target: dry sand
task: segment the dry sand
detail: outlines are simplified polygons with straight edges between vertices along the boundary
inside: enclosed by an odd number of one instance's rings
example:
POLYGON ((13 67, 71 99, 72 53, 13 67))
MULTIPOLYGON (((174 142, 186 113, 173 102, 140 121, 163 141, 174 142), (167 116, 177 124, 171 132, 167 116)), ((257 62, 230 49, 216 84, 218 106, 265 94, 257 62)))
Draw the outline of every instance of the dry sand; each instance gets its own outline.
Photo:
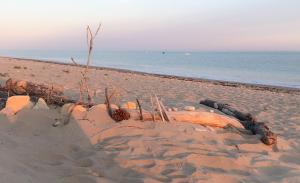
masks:
MULTIPOLYGON (((255 115, 259 121, 264 121, 275 133, 279 134, 278 152, 274 152, 272 147, 266 146, 260 142, 258 136, 242 134, 234 130, 224 129, 214 129, 186 123, 162 123, 126 121, 121 123, 114 123, 107 115, 105 109, 99 108, 94 108, 87 113, 87 120, 80 116, 85 115, 78 112, 67 126, 52 128, 52 124, 61 119, 60 109, 52 106, 50 110, 35 110, 27 109, 10 118, 0 115, 0 182, 6 183, 47 182, 81 183, 108 182, 254 182, 300 182, 300 92, 284 90, 276 91, 259 90, 242 85, 238 85, 234 87, 220 85, 209 82, 197 82, 157 77, 146 75, 93 68, 90 72, 91 82, 95 91, 97 102, 103 103, 103 92, 105 87, 118 88, 121 94, 120 103, 124 101, 133 100, 138 96, 144 106, 149 105, 149 95, 152 91, 164 99, 165 104, 170 107, 176 107, 180 109, 187 105, 191 105, 202 108, 198 103, 201 99, 210 98, 221 102, 228 103, 244 112, 249 112, 255 115)), ((66 89, 66 93, 74 98, 78 97, 78 83, 81 68, 72 66, 37 62, 32 61, 0 57, 0 83, 2 84, 10 77, 42 83, 60 85, 66 89)))

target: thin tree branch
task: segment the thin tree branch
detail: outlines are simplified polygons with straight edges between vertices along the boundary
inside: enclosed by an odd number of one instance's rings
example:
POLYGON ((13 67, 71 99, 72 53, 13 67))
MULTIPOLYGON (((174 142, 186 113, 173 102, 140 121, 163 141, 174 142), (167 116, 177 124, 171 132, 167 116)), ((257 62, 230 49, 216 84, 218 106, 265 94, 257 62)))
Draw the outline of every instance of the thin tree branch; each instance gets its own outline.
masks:
POLYGON ((156 101, 160 114, 161 118, 164 123, 165 120, 164 115, 163 115, 160 103, 157 96, 155 94, 156 101))
POLYGON ((144 121, 142 120, 145 120, 143 118, 143 114, 141 105, 138 99, 136 99, 139 109, 140 115, 140 120, 144 121))
POLYGON ((78 65, 76 61, 75 61, 73 57, 71 57, 71 61, 72 61, 74 65, 78 65))

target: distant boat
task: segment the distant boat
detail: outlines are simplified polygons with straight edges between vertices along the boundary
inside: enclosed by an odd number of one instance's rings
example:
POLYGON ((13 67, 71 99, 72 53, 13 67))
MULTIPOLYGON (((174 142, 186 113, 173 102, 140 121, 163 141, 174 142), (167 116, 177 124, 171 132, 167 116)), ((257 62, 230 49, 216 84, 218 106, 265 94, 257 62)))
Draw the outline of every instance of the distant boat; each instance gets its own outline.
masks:
POLYGON ((187 52, 184 54, 187 56, 191 55, 191 53, 187 52))
POLYGON ((167 53, 163 51, 162 54, 166 54, 167 53))

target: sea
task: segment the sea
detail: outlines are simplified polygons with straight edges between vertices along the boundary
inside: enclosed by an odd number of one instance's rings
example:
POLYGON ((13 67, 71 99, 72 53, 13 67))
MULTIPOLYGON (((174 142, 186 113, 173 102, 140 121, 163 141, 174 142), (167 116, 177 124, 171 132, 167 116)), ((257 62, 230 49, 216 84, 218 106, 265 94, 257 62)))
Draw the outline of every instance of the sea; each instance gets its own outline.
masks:
MULTIPOLYGON (((92 57, 92 61, 91 65, 105 67, 159 74, 180 76, 205 79, 214 80, 229 81, 245 83, 277 86, 284 87, 296 88, 300 89, 300 52, 180 52, 158 51, 94 51, 92 57)), ((66 63, 71 63, 71 56, 79 63, 86 64, 87 51, 65 51, 57 50, 53 51, 29 50, 0 50, 0 55, 4 56, 22 58, 27 58, 66 63)))

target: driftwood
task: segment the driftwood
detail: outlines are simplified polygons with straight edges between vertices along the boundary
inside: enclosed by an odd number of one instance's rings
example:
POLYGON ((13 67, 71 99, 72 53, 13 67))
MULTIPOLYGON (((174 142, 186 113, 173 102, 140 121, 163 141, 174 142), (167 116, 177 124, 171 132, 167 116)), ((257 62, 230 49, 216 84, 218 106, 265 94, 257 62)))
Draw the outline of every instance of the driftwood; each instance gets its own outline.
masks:
POLYGON ((109 89, 105 88, 105 96, 106 100, 105 103, 107 107, 108 113, 110 116, 111 117, 112 117, 113 111, 111 107, 110 101, 110 97, 108 97, 108 90, 109 89))
POLYGON ((67 97, 63 95, 63 90, 59 88, 52 86, 41 84, 37 84, 35 83, 22 80, 16 80, 10 79, 6 81, 6 85, 2 90, 6 91, 10 95, 28 95, 32 97, 41 98, 42 98, 49 104, 53 104, 61 106, 67 103, 76 103, 76 101, 72 100, 67 97))
MULTIPOLYGON (((238 127, 238 123, 233 119, 225 116, 212 113, 204 112, 191 112, 185 111, 171 112, 167 112, 164 108, 163 103, 162 105, 155 95, 157 106, 160 109, 158 114, 152 109, 152 113, 144 110, 140 107, 141 111, 135 110, 129 112, 123 109, 118 109, 116 110, 112 109, 110 102, 113 94, 109 96, 107 88, 105 91, 106 103, 109 115, 117 122, 131 118, 135 120, 154 121, 165 120, 174 121, 195 123, 205 125, 217 127, 224 127, 228 124, 238 127)), ((80 103, 69 99, 63 95, 63 91, 50 86, 24 81, 19 81, 10 79, 7 82, 4 93, 6 97, 8 92, 12 95, 23 94, 27 94, 33 97, 40 97, 45 99, 49 103, 55 104, 61 106, 67 103, 74 103, 83 105, 88 106, 88 104, 80 103)))
MULTIPOLYGON (((208 126, 223 128, 229 126, 227 125, 233 126, 237 128, 243 128, 239 121, 233 118, 227 117, 227 116, 209 112, 201 111, 173 111, 171 112, 167 112, 168 116, 169 117, 171 121, 184 122, 192 123, 197 124, 208 126)), ((144 110, 143 113, 143 117, 144 121, 153 121, 153 117, 157 120, 162 120, 160 114, 156 113, 154 115, 150 112, 144 110)), ((135 110, 130 110, 129 112, 132 119, 136 120, 140 120, 140 115, 139 111, 135 110)))
POLYGON ((270 131, 269 127, 267 127, 265 123, 261 122, 257 122, 257 121, 251 114, 247 113, 243 113, 233 108, 232 108, 227 104, 218 103, 218 102, 211 100, 204 100, 199 103, 216 109, 217 109, 228 115, 232 116, 238 119, 245 129, 250 130, 253 134, 257 134, 261 135, 261 140, 264 144, 268 145, 272 145, 277 143, 277 135, 270 131))
MULTIPOLYGON (((186 122, 222 128, 231 125, 239 128, 242 127, 250 131, 254 134, 258 134, 262 136, 261 141, 267 145, 271 145, 277 143, 277 136, 263 123, 255 121, 257 120, 250 114, 246 114, 232 108, 229 105, 210 100, 206 100, 199 102, 202 104, 217 109, 230 116, 237 118, 238 120, 214 113, 195 111, 188 112, 188 111, 176 111, 169 112, 163 111, 161 105, 156 96, 158 108, 160 113, 150 112, 142 110, 138 111, 134 110, 129 112, 122 109, 112 110, 110 103, 110 99, 106 89, 106 102, 109 114, 115 121, 121 121, 131 118, 135 120, 141 120, 141 116, 144 121, 166 120, 166 118, 171 121, 186 122)), ((53 104, 61 106, 67 103, 77 103, 76 101, 64 96, 62 90, 54 87, 42 84, 38 84, 26 81, 9 79, 6 83, 6 87, 0 87, 0 108, 3 108, 9 95, 23 95, 25 94, 37 98, 42 98, 49 104, 53 104)), ((84 105, 88 106, 88 104, 80 104, 84 105)))
POLYGON ((150 96, 151 108, 151 114, 153 122, 155 122, 155 112, 153 99, 151 94, 150 96))
POLYGON ((169 122, 170 120, 166 110, 166 108, 162 102, 163 101, 159 101, 159 105, 161 106, 162 112, 165 119, 165 120, 169 122))
MULTIPOLYGON (((163 122, 165 121, 164 115, 163 115, 161 106, 157 96, 155 94, 156 104, 157 104, 157 108, 159 111, 160 116, 163 122)), ((154 119, 155 119, 155 118, 154 117, 154 119)))

